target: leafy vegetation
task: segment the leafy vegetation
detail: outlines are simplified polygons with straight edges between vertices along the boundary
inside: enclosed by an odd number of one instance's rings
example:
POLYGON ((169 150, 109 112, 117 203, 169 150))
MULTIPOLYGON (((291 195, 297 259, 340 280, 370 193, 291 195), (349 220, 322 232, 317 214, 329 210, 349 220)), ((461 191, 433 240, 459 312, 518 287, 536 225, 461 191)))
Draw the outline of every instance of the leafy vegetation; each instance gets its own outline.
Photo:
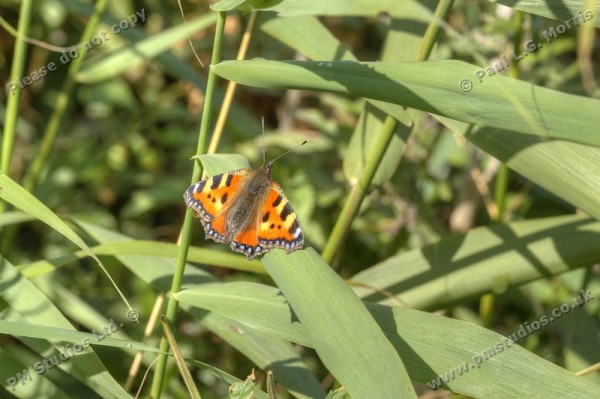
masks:
POLYGON ((0 5, 2 41, 0 67, 6 88, 0 112, 3 127, 0 166, 0 378, 1 397, 134 397, 273 398, 596 397, 600 395, 599 268, 600 206, 599 91, 597 82, 599 2, 515 1, 257 1, 183 2, 180 7, 154 2, 64 2, 23 0, 0 5), (276 157, 306 139, 310 143, 277 161, 272 172, 294 207, 306 236, 305 248, 288 254, 276 249, 253 261, 203 237, 204 233, 181 197, 186 188, 203 177, 253 165, 276 157), (159 321, 173 330, 167 342, 159 321))

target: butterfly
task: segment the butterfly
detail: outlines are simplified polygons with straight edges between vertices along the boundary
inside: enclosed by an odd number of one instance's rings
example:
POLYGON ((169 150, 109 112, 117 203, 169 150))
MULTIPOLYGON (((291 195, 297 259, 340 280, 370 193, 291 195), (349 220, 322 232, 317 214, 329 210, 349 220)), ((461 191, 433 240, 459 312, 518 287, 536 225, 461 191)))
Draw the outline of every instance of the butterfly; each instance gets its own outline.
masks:
POLYGON ((271 178, 272 165, 278 158, 263 164, 258 170, 240 169, 213 176, 195 183, 184 192, 186 206, 193 209, 203 224, 206 238, 221 243, 229 244, 233 251, 245 254, 249 260, 274 248, 284 249, 288 253, 302 248, 304 243, 303 230, 291 205, 279 184, 271 178))

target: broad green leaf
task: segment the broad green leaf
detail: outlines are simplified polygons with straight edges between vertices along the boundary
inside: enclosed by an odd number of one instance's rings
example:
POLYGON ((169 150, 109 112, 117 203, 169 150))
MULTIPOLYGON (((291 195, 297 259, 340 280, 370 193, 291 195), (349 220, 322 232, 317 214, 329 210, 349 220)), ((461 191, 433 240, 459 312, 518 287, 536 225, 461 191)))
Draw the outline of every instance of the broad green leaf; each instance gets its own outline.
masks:
POLYGON ((263 284, 243 282, 220 283, 208 284, 183 290, 174 296, 181 303, 208 310, 237 321, 245 325, 275 336, 312 348, 313 344, 304 325, 298 321, 296 316, 291 315, 290 323, 283 328, 280 326, 281 306, 289 307, 286 299, 282 293, 275 288, 263 284), (261 309, 259 317, 254 317, 255 309, 261 309), (244 297, 244 303, 239 302, 244 297))
MULTIPOLYGON (((404 361, 411 378, 434 388, 448 387, 454 391, 476 398, 496 398, 501 391, 503 397, 525 397, 544 398, 587 397, 598 395, 600 387, 537 356, 510 341, 504 336, 472 324, 412 309, 394 308, 366 302, 366 307, 404 361), (460 371, 463 366, 467 367, 466 371, 460 371)), ((317 347, 315 335, 319 331, 312 331, 293 310, 294 304, 287 301, 277 288, 246 282, 208 285, 180 292, 177 297, 182 302, 221 314, 265 332, 311 347, 317 347)), ((277 267, 284 273, 293 268, 292 264, 281 262, 277 267)), ((321 292, 321 302, 328 302, 334 298, 329 292, 321 292)), ((354 332, 350 329, 337 331, 339 339, 354 332)), ((362 370, 367 375, 369 369, 363 366, 362 370)), ((515 338, 519 343, 522 338, 515 338)))
POLYGON ((394 256, 353 276, 350 281, 356 293, 365 300, 420 309, 441 309, 491 291, 500 293, 509 288, 544 277, 556 275, 580 267, 586 267, 600 261, 600 253, 597 246, 600 229, 600 223, 590 218, 577 216, 563 216, 533 220, 520 221, 503 225, 474 228, 466 234, 443 239, 437 243, 394 256), (389 294, 396 295, 390 298, 389 294))
MULTIPOLYGON (((32 282, 22 276, 9 262, 2 258, 0 262, 0 296, 14 312, 13 318, 19 317, 32 324, 71 330, 75 330, 68 320, 64 317, 51 301, 38 290, 32 282)), ((129 398, 130 397, 108 372, 93 351, 87 351, 84 356, 73 356, 70 361, 76 368, 73 372, 74 376, 87 384, 105 397, 129 398)), ((5 316, 5 320, 11 319, 5 316)))
POLYGON ((362 398, 379 397, 384 398, 399 397, 408 398, 416 396, 402 361, 363 304, 347 285, 340 278, 315 252, 311 247, 287 254, 282 250, 272 250, 263 257, 263 264, 282 292, 300 322, 304 327, 320 358, 328 369, 353 397, 362 398))
POLYGON ((476 74, 480 69, 464 62, 452 60, 405 63, 361 63, 346 61, 332 62, 272 61, 254 60, 250 61, 224 61, 212 67, 214 72, 223 78, 247 85, 275 89, 294 89, 328 91, 385 101, 417 109, 464 122, 547 138, 562 139, 600 146, 600 136, 596 128, 600 123, 600 113, 585 112, 585 117, 567 118, 564 115, 581 115, 582 110, 600 109, 600 100, 571 95, 498 75, 486 78, 480 84, 476 74), (464 86, 465 79, 469 80, 470 86, 464 86))
POLYGON ((245 168, 251 168, 251 167, 247 159, 241 155, 237 154, 203 154, 199 156, 206 173, 210 176, 235 170, 245 168))
MULTIPOLYGON (((357 61, 356 57, 314 16, 299 16, 301 17, 279 18, 273 18, 261 24, 261 30, 262 30, 293 49, 302 53, 312 60, 319 61, 339 61, 343 60, 352 61, 357 61)), ((409 126, 412 124, 411 119, 404 108, 389 103, 371 99, 367 99, 368 102, 378 109, 395 118, 404 125, 409 126)))
POLYGON ((597 17, 600 15, 600 5, 597 1, 577 0, 571 0, 567 2, 560 0, 539 0, 525 1, 521 0, 517 1, 511 0, 489 0, 492 2, 498 3, 518 10, 552 19, 556 19, 559 23, 554 28, 561 24, 565 26, 569 31, 568 26, 573 27, 584 24, 589 24, 600 28, 600 18, 597 17), (569 26, 565 25, 565 21, 569 21, 569 26), (589 10, 590 14, 585 15, 589 10))
MULTIPOLYGON (((128 255, 137 255, 175 259, 179 250, 177 244, 153 241, 146 241, 126 240, 128 241, 117 242, 98 245, 91 248, 96 255, 107 255, 111 256, 128 255)), ((249 261, 229 252, 220 251, 190 246, 188 254, 188 261, 206 265, 225 267, 232 269, 262 274, 267 274, 259 260, 249 261)), ((73 253, 64 255, 54 259, 42 260, 18 266, 18 268, 25 277, 32 278, 51 272, 87 255, 83 251, 78 251, 73 253)))
MULTIPOLYGON (((411 118, 404 108, 389 103, 373 100, 368 100, 357 124, 344 159, 344 171, 348 179, 352 181, 359 177, 371 148, 371 143, 375 141, 377 133, 381 130, 385 118, 388 114, 401 122, 397 134, 393 137, 389 147, 373 179, 373 184, 379 184, 387 179, 396 169, 402 155, 409 128, 412 124, 411 118)), ((356 57, 314 16, 300 16, 287 18, 273 18, 261 24, 261 29, 275 38, 305 55, 312 60, 339 60, 357 61, 356 57)), ((396 54, 403 54, 406 59, 406 53, 414 59, 418 45, 413 52, 409 51, 398 52, 389 50, 400 41, 405 49, 407 38, 414 35, 403 32, 398 36, 390 29, 383 52, 385 61, 387 57, 400 57, 396 54)))
POLYGON ((466 124, 446 118, 436 117, 443 123, 455 132, 463 135, 477 146, 505 163, 512 169, 577 207, 600 220, 600 209, 598 200, 600 196, 600 165, 597 161, 600 157, 600 149, 572 142, 559 140, 546 140, 509 131, 489 128, 474 128, 466 124))

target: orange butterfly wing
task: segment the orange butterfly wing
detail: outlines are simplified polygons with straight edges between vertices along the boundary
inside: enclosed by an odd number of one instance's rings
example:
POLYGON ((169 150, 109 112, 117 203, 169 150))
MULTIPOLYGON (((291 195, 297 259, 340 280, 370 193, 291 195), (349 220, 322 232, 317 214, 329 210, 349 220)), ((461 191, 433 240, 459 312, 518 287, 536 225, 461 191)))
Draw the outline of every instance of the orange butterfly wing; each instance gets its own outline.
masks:
POLYGON ((228 208, 235 202, 241 188, 251 172, 248 168, 238 170, 213 176, 198 182, 188 188, 184 194, 184 197, 187 207, 192 208, 200 219, 205 230, 206 238, 210 238, 217 242, 223 243, 227 243, 226 218, 228 208))
MULTIPOLYGON (((256 229, 258 246, 257 254, 266 252, 273 248, 278 248, 283 249, 288 253, 301 248, 304 243, 304 234, 296 215, 291 205, 280 186, 275 181, 271 180, 269 184, 268 191, 260 213, 258 216, 256 229)), ((247 232, 243 232, 239 235, 245 234, 247 232)), ((248 237, 244 235, 243 238, 248 237)))
POLYGON ((235 234, 231 240, 231 249, 246 255, 249 260, 274 248, 284 249, 288 253, 303 247, 304 235, 295 213, 280 186, 274 180, 269 180, 263 202, 257 209, 256 219, 254 223, 249 223, 244 230, 236 232, 227 232, 226 222, 229 209, 237 200, 244 200, 239 197, 244 185, 254 172, 248 169, 241 169, 235 171, 213 176, 197 183, 188 188, 184 194, 186 205, 194 210, 201 221, 205 230, 206 238, 210 238, 217 242, 229 243, 228 234, 235 234))

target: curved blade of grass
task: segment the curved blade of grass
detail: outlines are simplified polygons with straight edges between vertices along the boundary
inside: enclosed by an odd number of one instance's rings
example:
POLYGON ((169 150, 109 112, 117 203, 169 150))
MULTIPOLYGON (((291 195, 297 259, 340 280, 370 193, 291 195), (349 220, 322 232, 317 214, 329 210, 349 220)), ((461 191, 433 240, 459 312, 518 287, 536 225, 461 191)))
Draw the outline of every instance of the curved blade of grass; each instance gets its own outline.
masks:
POLYGON ((12 180, 7 175, 0 171, 0 198, 11 204, 17 208, 43 222, 61 234, 77 246, 89 256, 94 259, 106 276, 107 276, 129 310, 131 310, 131 306, 110 275, 102 263, 86 244, 65 222, 25 189, 12 180))
POLYGON ((210 13, 199 17, 187 23, 187 28, 182 24, 146 38, 138 41, 129 46, 119 49, 100 60, 95 59, 91 62, 85 63, 84 66, 75 76, 76 81, 80 83, 96 83, 119 75, 141 63, 156 57, 173 46, 177 41, 187 39, 188 35, 208 28, 215 24, 216 20, 216 14, 210 13))
MULTIPOLYGON (((289 343, 242 326, 237 326, 235 322, 215 314, 203 312, 187 307, 182 307, 202 322, 205 326, 241 352, 262 369, 273 369, 279 382, 285 387, 299 397, 306 398, 323 397, 324 394, 317 381, 289 343)), ((151 285, 158 291, 168 291, 175 268, 174 260, 149 256, 125 255, 118 255, 117 259, 141 280, 151 285)), ((129 242, 130 238, 118 233, 86 222, 78 221, 78 225, 100 243, 129 242)), ((212 275, 198 268, 186 267, 183 279, 183 288, 206 283, 213 283, 218 280, 212 275)), ((242 261, 248 262, 243 255, 237 255, 242 261)), ((227 161, 225 166, 230 166, 227 161)))
MULTIPOLYGON (((511 345, 505 337, 476 325, 439 316, 420 311, 402 308, 392 308, 378 304, 366 303, 366 307, 405 362, 411 378, 435 388, 444 387, 476 398, 495 398, 500 391, 504 397, 542 397, 555 398, 570 397, 571 393, 586 396, 586 392, 600 392, 600 387, 559 367, 516 345, 511 345), (459 368, 466 362, 469 369, 459 374, 459 368), (455 372, 446 385, 438 376, 445 378, 455 372)), ((313 333, 302 323, 298 323, 297 316, 277 288, 246 282, 206 285, 178 293, 178 299, 182 302, 219 313, 264 332, 314 348, 313 333)), ((289 270, 290 265, 279 265, 283 273, 289 270)), ((339 334, 350 334, 351 330, 339 334)))
MULTIPOLYGON (((71 330, 75 330, 70 323, 46 296, 38 290, 33 283, 24 277, 4 258, 0 258, 0 298, 17 314, 29 323, 71 330)), ((71 358, 71 362, 78 369, 72 374, 77 378, 93 388, 104 397, 128 398, 130 397, 108 372, 94 352, 90 352, 82 356, 75 356, 71 358)), ((14 370, 18 372, 22 370, 14 370)))
POLYGON ((0 320, 0 333, 5 334, 56 341, 66 343, 81 344, 85 342, 88 345, 94 345, 111 347, 126 350, 132 350, 158 353, 158 349, 143 343, 132 340, 125 340, 103 335, 101 331, 97 334, 84 332, 61 328, 52 327, 20 321, 0 320))
POLYGON ((533 220, 521 221, 508 224, 476 228, 465 234, 444 239, 437 243, 392 257, 353 276, 350 281, 359 297, 391 305, 402 304, 410 308, 427 309, 439 309, 490 292, 503 292, 508 288, 544 277, 556 275, 580 267, 586 267, 600 261, 600 253, 597 249, 598 235, 600 231, 600 223, 590 218, 575 216, 562 216, 533 220), (384 294, 396 295, 390 298, 384 294))
POLYGON ((35 197, 15 182, 2 172, 0 172, 0 198, 26 213, 43 222, 64 236, 85 252, 89 256, 96 259, 96 257, 85 243, 60 217, 55 214, 35 197))
POLYGON ((378 397, 385 398, 399 397, 408 398, 417 397, 400 358, 360 300, 330 267, 310 248, 288 254, 281 250, 272 250, 263 257, 263 264, 282 292, 307 332, 319 356, 327 368, 346 389, 355 397, 362 398, 378 397))
POLYGON ((250 61, 224 61, 212 67, 215 73, 223 78, 247 85, 275 89, 319 90, 370 98, 394 103, 469 123, 513 131, 519 133, 573 141, 600 146, 600 136, 596 128, 600 123, 600 113, 590 113, 589 110, 600 108, 600 100, 571 95, 498 75, 479 83, 475 73, 481 69, 464 62, 452 60, 403 63, 361 63, 346 61, 324 63, 308 61, 275 61, 254 60, 250 61), (471 91, 463 92, 458 85, 464 78, 471 81, 471 91))
MULTIPOLYGON (((136 255, 167 258, 175 258, 179 247, 175 244, 153 241, 144 241, 128 240, 125 241, 103 244, 92 247, 91 250, 97 255, 119 256, 124 255, 136 255)), ((266 274, 266 271, 258 259, 250 261, 232 253, 195 247, 190 247, 187 260, 205 265, 219 266, 242 271, 261 274, 266 274)), ((79 251, 48 260, 41 260, 27 264, 17 266, 18 270, 25 276, 29 278, 34 278, 53 271, 83 257, 88 256, 82 251, 79 251)))
POLYGON ((16 211, 3 212, 5 213, 0 214, 0 226, 7 226, 35 220, 37 219, 31 215, 24 213, 16 211))

